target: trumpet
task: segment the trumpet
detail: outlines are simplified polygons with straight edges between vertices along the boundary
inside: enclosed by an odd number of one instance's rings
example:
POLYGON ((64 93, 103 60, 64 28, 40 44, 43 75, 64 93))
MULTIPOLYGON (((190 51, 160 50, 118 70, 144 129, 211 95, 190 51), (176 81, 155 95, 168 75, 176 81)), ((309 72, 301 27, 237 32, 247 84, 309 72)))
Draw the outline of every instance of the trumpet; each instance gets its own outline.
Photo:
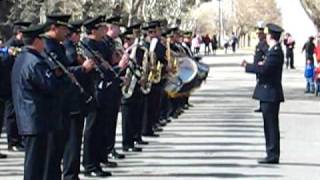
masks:
POLYGON ((22 50, 22 48, 16 47, 2 47, 4 48, 0 48, 0 52, 7 54, 9 54, 13 56, 17 56, 22 50))

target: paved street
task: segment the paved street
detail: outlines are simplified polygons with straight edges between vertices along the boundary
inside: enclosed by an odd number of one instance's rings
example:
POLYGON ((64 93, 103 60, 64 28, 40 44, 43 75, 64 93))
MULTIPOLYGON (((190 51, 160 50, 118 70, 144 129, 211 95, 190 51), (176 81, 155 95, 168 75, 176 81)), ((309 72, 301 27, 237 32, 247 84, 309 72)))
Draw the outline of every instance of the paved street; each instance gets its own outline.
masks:
MULTIPOLYGON (((234 55, 221 55, 205 58, 204 62, 210 64, 211 70, 207 82, 195 92, 191 99, 191 103, 196 105, 164 128, 160 138, 146 138, 151 144, 145 147, 143 153, 128 153, 127 159, 117 161, 120 167, 113 169, 107 169, 112 171, 114 177, 106 178, 112 180, 140 180, 144 179, 153 180, 186 179, 192 180, 197 179, 259 179, 271 180, 275 179, 296 180, 320 180, 320 107, 319 98, 304 94, 303 59, 301 55, 297 55, 297 70, 284 70, 283 78, 286 101, 281 107, 280 123, 281 133, 281 165, 258 165, 256 160, 264 156, 265 149, 264 145, 263 126, 261 114, 253 113, 253 109, 257 108, 257 102, 250 98, 255 84, 255 75, 245 74, 239 63, 245 58, 252 61, 252 55, 242 52, 234 55)), ((0 180, 22 180, 23 168, 23 153, 9 153, 9 158, 5 160, 0 160, 0 180)), ((6 137, 2 134, 0 149, 6 153, 6 137)), ((121 138, 119 129, 117 138, 119 147, 121 138)))

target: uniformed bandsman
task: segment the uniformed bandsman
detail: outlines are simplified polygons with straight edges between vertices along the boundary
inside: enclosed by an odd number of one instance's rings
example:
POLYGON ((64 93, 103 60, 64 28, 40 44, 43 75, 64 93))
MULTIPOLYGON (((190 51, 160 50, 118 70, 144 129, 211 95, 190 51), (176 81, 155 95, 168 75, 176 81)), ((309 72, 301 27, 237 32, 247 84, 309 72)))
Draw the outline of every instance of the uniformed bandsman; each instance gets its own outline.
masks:
POLYGON ((44 32, 45 25, 36 25, 22 31, 24 35, 24 42, 26 46, 18 57, 17 57, 12 70, 12 91, 14 106, 16 111, 19 134, 24 137, 25 144, 24 179, 26 180, 45 179, 52 179, 47 177, 47 172, 53 173, 60 170, 60 166, 56 169, 49 168, 46 164, 54 163, 55 159, 52 159, 52 156, 48 156, 47 153, 52 146, 48 143, 50 134, 61 130, 62 119, 60 117, 60 112, 55 111, 58 104, 56 100, 59 96, 59 92, 62 87, 62 71, 55 66, 49 65, 47 60, 41 54, 44 48, 44 44, 39 36, 44 32))
POLYGON ((63 176, 65 180, 77 180, 80 178, 78 176, 80 172, 80 161, 81 151, 82 137, 84 126, 84 119, 88 114, 93 104, 91 97, 93 94, 91 84, 92 86, 92 81, 91 77, 93 72, 92 71, 95 65, 94 61, 87 59, 81 55, 82 49, 79 48, 80 35, 83 22, 83 20, 76 21, 70 22, 72 28, 70 28, 70 32, 67 39, 65 40, 63 44, 65 48, 69 66, 68 67, 69 71, 73 72, 75 77, 80 84, 80 85, 84 90, 82 93, 80 88, 74 84, 70 84, 70 88, 66 89, 67 98, 65 103, 69 104, 68 108, 69 116, 69 123, 66 122, 64 127, 66 134, 66 143, 63 158, 63 176))
MULTIPOLYGON (((16 121, 16 117, 13 105, 11 93, 11 72, 14 62, 17 53, 11 52, 4 60, 3 73, 4 71, 3 78, 4 87, 5 88, 1 89, 2 93, 0 93, 5 103, 4 116, 4 120, 6 123, 6 128, 8 144, 8 151, 23 151, 23 145, 22 138, 18 135, 18 131, 16 121)), ((23 40, 23 35, 22 30, 27 27, 31 24, 31 22, 25 21, 15 21, 13 28, 14 37, 13 35, 4 45, 7 49, 14 48, 20 48, 24 45, 23 40)))
POLYGON ((103 133, 104 128, 104 124, 103 119, 96 117, 102 102, 103 98, 101 92, 102 91, 109 86, 109 83, 112 82, 113 76, 110 70, 104 68, 99 58, 107 58, 106 55, 108 54, 107 49, 103 46, 104 28, 103 21, 104 23, 104 16, 96 16, 98 17, 91 18, 84 22, 84 27, 85 27, 87 36, 82 40, 82 43, 85 47, 82 46, 84 50, 84 55, 91 60, 96 62, 97 66, 97 75, 93 78, 94 96, 96 103, 95 108, 88 112, 86 119, 84 134, 83 167, 84 165, 85 173, 84 171, 85 176, 98 177, 104 177, 113 175, 110 172, 102 170, 102 168, 100 164, 101 160, 101 140, 103 133), (99 55, 93 53, 99 53, 99 55), (101 56, 103 57, 96 57, 101 56))
MULTIPOLYGON (((135 85, 133 90, 133 94, 129 97, 123 96, 121 105, 122 119, 122 137, 123 137, 122 141, 123 151, 128 151, 139 152, 143 149, 135 146, 135 142, 138 144, 149 144, 142 140, 141 133, 142 129, 143 107, 143 94, 140 89, 141 77, 133 71, 137 70, 139 72, 138 67, 142 67, 144 53, 148 53, 139 48, 139 44, 140 32, 139 34, 141 24, 137 23, 127 28, 123 35, 124 43, 124 47, 127 48, 135 44, 138 45, 128 52, 132 59, 130 60, 134 62, 130 69, 126 69, 133 75, 130 80, 128 78, 128 83, 132 83, 132 81, 135 81, 135 85)), ((130 84, 126 85, 130 87, 130 84)))
MULTIPOLYGON (((64 86, 63 90, 59 92, 60 96, 56 100, 58 105, 51 111, 56 111, 57 115, 57 119, 62 119, 61 130, 51 133, 49 137, 48 143, 50 147, 48 152, 48 156, 52 156, 52 159, 56 160, 49 164, 46 164, 50 167, 48 172, 46 172, 47 179, 53 179, 57 180, 61 179, 62 172, 61 169, 61 164, 65 147, 65 144, 68 138, 68 130, 70 130, 65 127, 69 127, 70 119, 69 112, 69 108, 70 104, 66 104, 69 97, 67 90, 72 87, 72 83, 68 79, 64 78, 64 86)), ((45 56, 50 59, 55 59, 60 62, 63 66, 67 67, 71 65, 71 63, 67 57, 65 49, 63 42, 67 37, 69 33, 70 24, 68 24, 71 15, 57 13, 53 14, 47 15, 47 22, 48 26, 47 31, 43 39, 45 47, 44 52, 45 56)))
MULTIPOLYGON (((101 105, 97 113, 97 118, 101 118, 104 123, 101 139, 102 139, 101 146, 101 152, 102 157, 101 162, 108 167, 114 167, 118 165, 114 162, 108 161, 107 158, 120 159, 125 158, 125 155, 119 153, 115 150, 116 134, 117 121, 119 112, 122 94, 120 84, 122 83, 119 78, 113 78, 111 83, 109 87, 101 91, 101 105)), ((121 16, 112 16, 107 18, 106 19, 106 26, 104 40, 103 39, 104 44, 102 46, 106 49, 103 51, 108 52, 105 55, 106 60, 110 63, 112 67, 118 71, 124 66, 123 62, 128 60, 128 55, 123 52, 123 48, 119 40, 121 16)))
POLYGON ((147 103, 145 104, 147 107, 146 109, 147 113, 143 125, 143 136, 158 137, 159 135, 154 133, 159 127, 160 114, 161 104, 161 100, 163 93, 163 87, 164 83, 163 78, 164 77, 167 64, 167 60, 165 58, 166 50, 165 45, 161 43, 161 26, 160 21, 150 21, 144 29, 148 30, 147 31, 147 38, 149 39, 149 43, 147 45, 150 51, 154 52, 155 64, 159 62, 162 64, 161 75, 162 80, 158 83, 152 85, 151 92, 147 96, 147 103))

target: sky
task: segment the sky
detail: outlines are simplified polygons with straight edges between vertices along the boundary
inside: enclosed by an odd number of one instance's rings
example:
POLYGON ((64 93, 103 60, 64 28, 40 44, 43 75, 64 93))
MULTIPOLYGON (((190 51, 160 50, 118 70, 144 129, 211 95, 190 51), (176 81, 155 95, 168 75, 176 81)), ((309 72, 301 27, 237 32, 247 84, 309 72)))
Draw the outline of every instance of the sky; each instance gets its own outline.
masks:
POLYGON ((283 28, 284 28, 286 32, 290 32, 296 41, 297 44, 301 46, 307 39, 309 36, 317 34, 316 33, 316 29, 306 13, 300 3, 300 0, 276 0, 280 9, 281 9, 283 21, 283 28))

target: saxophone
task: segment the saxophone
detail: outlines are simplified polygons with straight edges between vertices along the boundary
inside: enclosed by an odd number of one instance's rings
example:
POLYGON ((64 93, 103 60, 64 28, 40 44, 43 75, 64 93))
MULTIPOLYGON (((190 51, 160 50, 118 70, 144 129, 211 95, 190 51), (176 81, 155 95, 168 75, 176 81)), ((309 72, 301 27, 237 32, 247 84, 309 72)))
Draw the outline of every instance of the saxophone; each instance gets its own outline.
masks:
POLYGON ((149 56, 150 56, 151 67, 151 71, 150 71, 148 79, 155 84, 157 84, 161 81, 162 69, 163 66, 160 61, 158 61, 156 54, 154 50, 156 45, 157 42, 158 44, 158 39, 154 38, 155 39, 152 39, 150 46, 149 56))
POLYGON ((174 54, 172 50, 171 51, 170 42, 171 41, 169 37, 166 42, 166 58, 168 62, 168 64, 170 68, 170 75, 172 76, 176 76, 178 72, 178 61, 177 56, 179 55, 174 54))
POLYGON ((141 90, 143 94, 147 94, 150 93, 152 86, 152 82, 150 78, 148 77, 153 76, 149 74, 153 73, 149 70, 151 70, 150 66, 149 57, 149 53, 148 49, 142 46, 141 45, 141 49, 144 50, 144 53, 142 65, 142 78, 143 82, 140 87, 140 91, 141 90))
POLYGON ((122 93, 125 98, 129 98, 133 95, 134 91, 135 88, 139 77, 140 79, 141 75, 140 66, 139 68, 136 62, 136 53, 138 46, 137 47, 138 41, 138 39, 136 39, 134 43, 135 45, 132 49, 130 54, 129 57, 130 59, 128 67, 126 70, 125 79, 130 81, 126 84, 121 87, 122 93))

